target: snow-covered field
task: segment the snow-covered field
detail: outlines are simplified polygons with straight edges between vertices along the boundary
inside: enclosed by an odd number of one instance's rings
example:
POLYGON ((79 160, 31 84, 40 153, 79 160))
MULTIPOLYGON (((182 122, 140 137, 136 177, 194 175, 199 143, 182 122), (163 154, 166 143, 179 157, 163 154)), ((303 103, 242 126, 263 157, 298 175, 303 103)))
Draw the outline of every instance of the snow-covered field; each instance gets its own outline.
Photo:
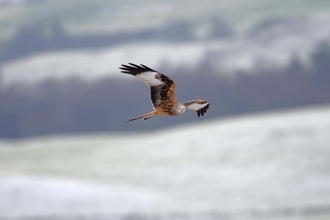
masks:
POLYGON ((294 57, 307 66, 310 64, 310 59, 312 55, 321 42, 327 40, 330 35, 330 18, 329 13, 306 17, 301 17, 278 22, 261 31, 256 31, 253 37, 246 35, 229 39, 213 41, 212 40, 174 43, 166 42, 153 42, 143 43, 139 42, 99 49, 81 50, 71 50, 56 52, 40 53, 17 60, 5 62, 1 68, 2 77, 1 84, 8 85, 19 83, 32 83, 41 81, 49 78, 56 79, 65 79, 73 76, 77 76, 87 80, 96 79, 100 79, 100 77, 122 77, 118 70, 119 65, 130 62, 137 63, 142 63, 156 69, 163 65, 169 65, 173 68, 180 67, 193 68, 200 64, 203 59, 207 59, 210 65, 219 70, 219 74, 231 74, 236 71, 242 70, 251 72, 255 69, 262 67, 268 67, 285 68, 294 57))
POLYGON ((42 3, 37 7, 17 6, 0 8, 0 31, 15 33, 14 29, 26 23, 46 20, 60 15, 65 16, 60 18, 68 32, 90 33, 130 31, 156 27, 181 21, 188 21, 192 24, 194 33, 198 36, 203 36, 210 28, 207 21, 215 17, 223 18, 233 30, 235 34, 231 38, 214 40, 203 38, 192 41, 178 43, 165 41, 141 42, 133 42, 100 49, 51 51, 33 54, 18 60, 8 61, 0 64, 1 84, 6 84, 34 82, 50 78, 61 79, 73 76, 79 76, 85 79, 98 79, 105 76, 117 76, 119 64, 130 62, 143 63, 156 69, 163 65, 172 67, 183 66, 193 68, 204 59, 211 60, 210 65, 214 65, 223 74, 229 74, 239 70, 252 71, 259 66, 271 68, 278 68, 285 67, 294 56, 305 64, 309 66, 309 59, 319 44, 329 39, 330 33, 330 4, 326 1, 305 0, 295 1, 269 1, 255 0, 247 2, 242 0, 220 1, 215 0, 187 2, 186 0, 176 1, 142 1, 140 5, 131 2, 105 1, 100 1, 92 7, 88 4, 76 4, 77 0, 70 0, 71 4, 57 4, 59 1, 49 1, 42 3), (76 19, 81 17, 85 19, 76 19))
POLYGON ((8 85, 19 83, 33 83, 42 81, 51 78, 51 79, 64 80, 70 77, 79 77, 86 80, 94 80, 103 77, 113 77, 118 78, 122 77, 119 70, 119 65, 129 63, 127 62, 144 63, 151 67, 158 67, 165 62, 171 63, 173 67, 180 65, 188 66, 192 62, 197 62, 202 59, 203 53, 205 46, 191 43, 187 44, 179 44, 153 43, 145 44, 138 43, 122 46, 112 47, 103 49, 83 50, 71 51, 71 50, 59 52, 46 53, 40 54, 15 61, 5 63, 2 68, 2 79, 1 83, 8 85), (174 52, 179 50, 181 53, 174 52))
POLYGON ((235 118, 215 120, 140 134, 96 134, 68 136, 57 136, 16 140, 0 139, 0 219, 293 219, 297 220, 330 219, 330 106, 318 106, 313 108, 298 109, 265 113, 261 115, 248 115, 235 118))

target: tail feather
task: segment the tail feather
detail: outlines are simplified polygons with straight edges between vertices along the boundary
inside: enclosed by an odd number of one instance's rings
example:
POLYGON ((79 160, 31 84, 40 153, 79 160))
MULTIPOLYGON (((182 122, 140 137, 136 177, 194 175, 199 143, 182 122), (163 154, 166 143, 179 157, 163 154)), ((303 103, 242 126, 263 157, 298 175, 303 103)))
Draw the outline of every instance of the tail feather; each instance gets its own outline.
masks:
POLYGON ((148 113, 137 117, 129 120, 125 122, 125 123, 133 121, 138 119, 142 119, 142 117, 145 121, 146 120, 156 115, 155 112, 156 111, 153 111, 148 113))

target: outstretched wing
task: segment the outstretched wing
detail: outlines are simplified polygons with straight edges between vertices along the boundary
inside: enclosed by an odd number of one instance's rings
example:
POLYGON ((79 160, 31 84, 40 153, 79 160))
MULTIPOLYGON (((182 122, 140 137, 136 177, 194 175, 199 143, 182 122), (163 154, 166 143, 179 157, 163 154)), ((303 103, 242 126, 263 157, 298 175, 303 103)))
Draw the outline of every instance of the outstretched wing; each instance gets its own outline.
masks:
POLYGON ((153 105, 154 109, 158 106, 164 101, 166 100, 168 102, 176 103, 174 92, 175 86, 175 82, 168 77, 142 64, 138 65, 131 63, 128 64, 130 65, 122 65, 120 68, 122 73, 129 74, 137 77, 144 81, 145 83, 149 85, 150 89, 151 100, 153 105))
POLYGON ((187 109, 191 110, 196 111, 199 118, 201 114, 203 116, 206 112, 209 107, 210 104, 204 100, 198 99, 199 100, 194 100, 182 103, 187 109))

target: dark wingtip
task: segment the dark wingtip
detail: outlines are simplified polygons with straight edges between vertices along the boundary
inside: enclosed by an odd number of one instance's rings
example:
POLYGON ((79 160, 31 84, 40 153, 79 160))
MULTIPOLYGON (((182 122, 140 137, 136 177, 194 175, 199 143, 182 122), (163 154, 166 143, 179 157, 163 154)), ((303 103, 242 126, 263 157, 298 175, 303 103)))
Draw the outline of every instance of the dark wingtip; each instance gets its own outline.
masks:
POLYGON ((139 65, 132 63, 129 62, 130 65, 136 67, 137 68, 141 68, 139 65))
POLYGON ((149 71, 153 71, 156 72, 156 71, 142 64, 138 65, 133 63, 128 62, 129 65, 121 64, 122 65, 118 68, 120 69, 122 73, 129 74, 136 76, 138 74, 149 71))
POLYGON ((210 104, 208 103, 206 106, 198 110, 197 113, 198 117, 203 116, 205 116, 203 115, 207 112, 207 108, 208 109, 210 104))

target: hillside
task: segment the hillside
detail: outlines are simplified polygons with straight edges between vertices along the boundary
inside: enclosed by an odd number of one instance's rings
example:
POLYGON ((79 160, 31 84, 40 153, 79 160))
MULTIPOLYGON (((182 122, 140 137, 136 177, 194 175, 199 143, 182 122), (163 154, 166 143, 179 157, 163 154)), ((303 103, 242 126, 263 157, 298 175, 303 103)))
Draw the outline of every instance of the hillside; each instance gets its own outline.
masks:
POLYGON ((0 219, 110 219, 217 219, 221 218, 232 219, 328 219, 330 215, 330 163, 329 159, 330 129, 330 106, 320 106, 318 107, 265 113, 261 115, 249 115, 223 120, 215 120, 146 133, 134 134, 125 133, 111 134, 97 134, 66 136, 54 136, 16 140, 1 139, 0 145, 0 219))
MULTIPOLYGON (((156 117, 147 121, 136 121, 132 123, 122 123, 130 119, 151 110, 149 89, 142 81, 121 73, 117 70, 116 76, 121 77, 125 80, 108 77, 91 81, 73 77, 66 80, 46 80, 41 83, 32 85, 27 83, 14 85, 10 87, 0 86, 0 137, 9 138, 17 138, 55 134, 90 132, 110 132, 152 130, 195 121, 201 121, 213 118, 233 116, 234 115, 269 110, 325 104, 330 103, 330 48, 327 44, 319 45, 319 50, 312 57, 311 67, 304 67, 298 60, 293 60, 289 67, 282 70, 272 69, 266 70, 262 68, 253 74, 247 73, 239 73, 236 77, 230 78, 223 76, 219 76, 218 72, 213 66, 208 64, 209 60, 193 69, 180 68, 176 69, 171 65, 157 70, 171 77, 176 83, 176 99, 180 102, 200 98, 208 101, 212 105, 204 117, 197 118, 195 112, 189 111, 179 117, 156 117)), ((96 77, 92 74, 88 77, 96 77)))
POLYGON ((297 0, 293 1, 277 0, 264 1, 260 0, 204 0, 191 1, 183 0, 174 1, 146 0, 139 1, 97 0, 67 0, 0 0, 0 137, 9 138, 21 138, 44 135, 89 132, 115 132, 157 129, 189 122, 199 119, 187 113, 178 119, 164 119, 159 118, 143 123, 125 124, 121 122, 150 110, 149 92, 147 87, 136 79, 120 73, 119 66, 128 62, 144 64, 172 78, 177 84, 176 95, 179 102, 198 98, 206 100, 212 104, 210 110, 204 118, 208 119, 262 111, 330 103, 330 40, 330 1, 318 0, 297 0))
POLYGON ((0 46, 1 83, 8 85, 17 83, 38 82, 50 78, 61 79, 73 76, 77 76, 87 79, 109 76, 116 76, 119 64, 130 62, 144 63, 159 69, 161 66, 182 67, 189 69, 195 68, 207 60, 209 66, 214 66, 218 74, 231 74, 237 71, 247 71, 252 74, 258 68, 287 67, 294 56, 307 66, 313 52, 321 42, 328 41, 330 15, 330 4, 326 1, 303 0, 299 1, 268 1, 256 0, 247 2, 242 0, 228 1, 219 1, 213 0, 189 2, 185 0, 175 1, 151 1, 145 0, 135 4, 131 1, 61 1, 32 1, 0 7, 0 31, 6 40, 0 46))

